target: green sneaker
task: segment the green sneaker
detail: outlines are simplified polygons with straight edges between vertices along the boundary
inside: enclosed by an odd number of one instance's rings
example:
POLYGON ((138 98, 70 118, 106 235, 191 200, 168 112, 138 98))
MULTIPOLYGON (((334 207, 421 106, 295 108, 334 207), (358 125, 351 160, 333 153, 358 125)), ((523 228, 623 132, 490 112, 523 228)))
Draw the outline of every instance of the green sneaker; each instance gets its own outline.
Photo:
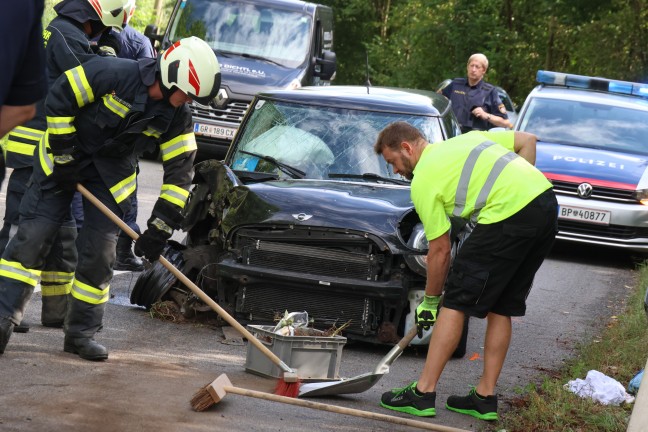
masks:
POLYGON ((435 406, 436 392, 426 393, 420 396, 415 392, 417 382, 415 381, 403 388, 396 389, 386 392, 382 395, 380 405, 385 408, 417 416, 428 417, 436 416, 435 406))
POLYGON ((497 407, 497 395, 487 396, 483 398, 477 395, 475 387, 472 387, 468 395, 466 396, 451 396, 447 399, 446 408, 452 411, 472 416, 481 420, 493 421, 498 420, 497 407))

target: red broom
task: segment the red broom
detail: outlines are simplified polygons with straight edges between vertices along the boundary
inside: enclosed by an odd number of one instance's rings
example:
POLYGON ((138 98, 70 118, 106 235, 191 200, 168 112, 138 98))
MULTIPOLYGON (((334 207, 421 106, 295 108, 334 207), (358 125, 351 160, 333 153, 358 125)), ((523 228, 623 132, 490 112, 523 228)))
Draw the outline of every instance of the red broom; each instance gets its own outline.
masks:
MULTIPOLYGON (((238 322, 212 299, 206 294, 193 282, 174 266, 164 257, 159 256, 159 262, 193 292, 197 296, 208 305, 220 316, 233 327, 243 335, 272 362, 283 370, 283 375, 277 384, 275 390, 275 394, 294 398, 298 396, 300 384, 300 380, 295 372, 242 325, 238 322)), ((139 235, 124 222, 82 185, 77 184, 77 190, 103 213, 116 224, 134 240, 138 239, 139 235)))

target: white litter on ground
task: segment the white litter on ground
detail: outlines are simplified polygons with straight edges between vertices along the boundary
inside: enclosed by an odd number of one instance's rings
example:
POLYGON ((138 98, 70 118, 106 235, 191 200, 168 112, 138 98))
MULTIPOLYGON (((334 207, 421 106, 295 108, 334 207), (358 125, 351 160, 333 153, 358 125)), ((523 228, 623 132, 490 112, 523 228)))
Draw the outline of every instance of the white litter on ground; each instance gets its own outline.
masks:
POLYGON ((564 388, 583 398, 590 398, 604 405, 619 405, 623 403, 630 403, 634 402, 634 397, 627 393, 623 385, 614 379, 596 370, 590 370, 587 374, 585 380, 581 379, 572 380, 565 384, 564 388))

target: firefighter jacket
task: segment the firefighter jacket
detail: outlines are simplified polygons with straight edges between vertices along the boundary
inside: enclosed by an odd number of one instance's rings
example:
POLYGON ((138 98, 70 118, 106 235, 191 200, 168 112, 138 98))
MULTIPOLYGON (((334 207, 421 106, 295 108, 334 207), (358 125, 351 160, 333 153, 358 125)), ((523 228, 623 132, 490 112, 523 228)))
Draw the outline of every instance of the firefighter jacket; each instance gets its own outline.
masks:
POLYGON ((191 114, 187 104, 175 109, 165 100, 154 100, 148 96, 149 86, 154 84, 156 77, 156 59, 131 60, 96 56, 83 64, 65 72, 51 87, 45 106, 48 128, 38 148, 39 163, 34 164, 34 178, 45 189, 57 186, 48 176, 53 172, 53 160, 50 148, 72 154, 81 167, 94 164, 103 182, 110 191, 116 203, 127 212, 131 203, 127 198, 136 190, 136 175, 137 155, 145 151, 153 151, 158 146, 163 164, 164 174, 160 197, 154 207, 153 214, 176 230, 182 219, 181 212, 188 197, 193 173, 193 163, 196 151, 195 137, 193 133, 191 114), (72 143, 74 147, 61 149, 72 143))
MULTIPOLYGON (((46 50, 46 69, 48 85, 51 86, 57 78, 67 70, 79 65, 88 60, 97 56, 92 50, 87 36, 84 32, 80 23, 65 16, 56 16, 42 33, 46 50)), ((35 117, 23 125, 15 128, 7 136, 6 161, 8 167, 15 168, 32 167, 34 151, 47 126, 44 109, 44 99, 37 104, 37 111, 35 117)))

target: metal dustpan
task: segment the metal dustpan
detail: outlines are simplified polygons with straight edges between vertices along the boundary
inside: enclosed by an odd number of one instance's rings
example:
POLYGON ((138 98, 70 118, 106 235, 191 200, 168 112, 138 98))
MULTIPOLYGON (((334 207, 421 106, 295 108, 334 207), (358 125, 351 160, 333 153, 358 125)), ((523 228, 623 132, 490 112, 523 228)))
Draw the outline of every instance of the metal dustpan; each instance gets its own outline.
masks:
POLYGON ((374 370, 374 371, 356 376, 352 378, 326 382, 305 383, 301 384, 298 397, 317 397, 361 393, 373 387, 380 379, 383 375, 387 374, 392 363, 400 356, 403 351, 417 334, 417 329, 414 325, 407 334, 383 357, 374 370))

